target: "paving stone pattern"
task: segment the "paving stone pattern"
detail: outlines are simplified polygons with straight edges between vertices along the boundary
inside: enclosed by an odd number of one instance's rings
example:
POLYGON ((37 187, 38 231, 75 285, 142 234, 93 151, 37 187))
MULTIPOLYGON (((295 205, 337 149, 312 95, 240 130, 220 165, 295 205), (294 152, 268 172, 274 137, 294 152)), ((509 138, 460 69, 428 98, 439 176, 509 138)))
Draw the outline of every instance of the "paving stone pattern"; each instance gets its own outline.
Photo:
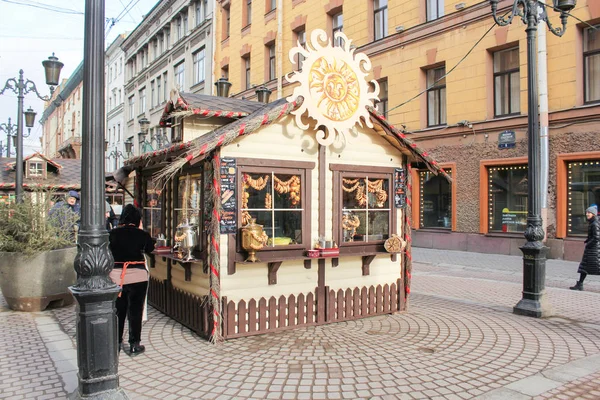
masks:
MULTIPOLYGON (((121 352, 119 369, 121 385, 133 399, 471 399, 507 389, 524 399, 585 399, 600 398, 600 367, 560 382, 549 380, 543 374, 586 359, 590 365, 600 354, 600 326, 599 293, 577 292, 554 287, 548 287, 548 298, 554 309, 553 317, 545 319, 535 319, 514 315, 511 310, 521 296, 521 282, 512 278, 521 262, 514 256, 497 269, 495 256, 479 255, 480 266, 469 265, 470 255, 449 255, 441 262, 419 255, 417 250, 409 312, 232 340, 218 346, 211 345, 184 327, 153 309, 143 329, 143 342, 147 347, 147 353, 132 357, 121 352), (527 395, 514 391, 523 386, 534 395, 527 395)), ((18 390, 25 389, 23 381, 43 378, 40 382, 56 380, 57 398, 64 398, 66 393, 36 330, 35 315, 1 310, 0 385, 18 373, 18 390)), ((51 316, 75 344, 75 308, 69 307, 40 313, 47 317, 51 316)), ((559 281, 572 264, 557 264, 552 277, 559 281)), ((22 397, 3 397, 42 399, 47 393, 22 397)), ((31 388, 38 390, 41 383, 31 388)))

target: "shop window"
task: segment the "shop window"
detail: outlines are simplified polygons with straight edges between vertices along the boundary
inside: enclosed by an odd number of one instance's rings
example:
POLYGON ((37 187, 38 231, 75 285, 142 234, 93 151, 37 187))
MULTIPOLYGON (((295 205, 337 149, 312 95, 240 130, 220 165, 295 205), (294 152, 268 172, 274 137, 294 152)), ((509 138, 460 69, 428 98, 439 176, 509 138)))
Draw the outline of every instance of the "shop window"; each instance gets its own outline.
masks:
POLYGON ((588 223, 585 214, 586 208, 593 204, 600 205, 600 161, 586 160, 588 161, 569 162, 567 166, 568 170, 568 175, 567 179, 568 185, 568 196, 567 221, 568 235, 578 235, 587 236, 588 230, 588 223))
MULTIPOLYGON (((419 209, 419 228, 452 228, 452 201, 451 184, 442 175, 436 175, 429 171, 419 171, 419 196, 420 200, 419 209)), ((447 170, 447 174, 452 176, 451 170, 447 170)))
POLYGON ((528 184, 528 167, 523 165, 518 166, 498 167, 490 167, 488 170, 488 192, 489 232, 524 232, 527 224, 528 184))
POLYGON ((148 179, 146 182, 146 186, 144 194, 144 216, 144 229, 149 232, 151 236, 155 238, 161 233, 163 233, 162 228, 162 212, 161 210, 163 199, 161 186, 155 180, 148 179))
POLYGON ((342 233, 341 238, 342 244, 354 242, 380 242, 385 240, 389 237, 391 229, 391 215, 390 188, 391 176, 386 174, 379 174, 368 175, 353 173, 341 173, 341 217, 342 233))
POLYGON ((585 103, 591 103, 600 102, 600 23, 592 28, 592 27, 584 29, 583 47, 584 69, 585 103))
POLYGON ((518 114, 520 113, 520 83, 519 60, 519 47, 498 51, 493 54, 494 86, 494 108, 496 117, 518 114))
POLYGON ((309 229, 304 227, 307 217, 305 203, 306 192, 305 187, 306 180, 305 173, 295 169, 277 168, 267 172, 262 169, 244 168, 241 175, 242 187, 240 227, 247 225, 252 218, 256 219, 256 223, 261 225, 268 238, 267 247, 273 248, 305 244, 308 240, 309 229))
POLYGON ((175 222, 173 227, 176 227, 184 223, 197 226, 202 229, 201 219, 202 217, 201 209, 202 211, 202 185, 201 174, 186 175, 179 177, 177 183, 177 202, 174 211, 175 222))

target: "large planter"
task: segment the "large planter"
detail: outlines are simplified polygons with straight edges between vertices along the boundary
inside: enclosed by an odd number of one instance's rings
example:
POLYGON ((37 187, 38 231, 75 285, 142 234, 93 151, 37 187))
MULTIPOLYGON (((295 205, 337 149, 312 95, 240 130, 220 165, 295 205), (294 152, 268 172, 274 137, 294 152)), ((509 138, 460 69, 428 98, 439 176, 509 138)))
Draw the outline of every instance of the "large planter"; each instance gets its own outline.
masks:
POLYGON ((68 288, 76 282, 76 274, 74 270, 74 259, 77 253, 77 247, 69 248, 43 252, 33 256, 27 256, 21 253, 7 252, 0 252, 0 288, 5 299, 11 309, 18 311, 44 311, 48 306, 55 307, 62 307, 73 303, 73 298, 68 288))

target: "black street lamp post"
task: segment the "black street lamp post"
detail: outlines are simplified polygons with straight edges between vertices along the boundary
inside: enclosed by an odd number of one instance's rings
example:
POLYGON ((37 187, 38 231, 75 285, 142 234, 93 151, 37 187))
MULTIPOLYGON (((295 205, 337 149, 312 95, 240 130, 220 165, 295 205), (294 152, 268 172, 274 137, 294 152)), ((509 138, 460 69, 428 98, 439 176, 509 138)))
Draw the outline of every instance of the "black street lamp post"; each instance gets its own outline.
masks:
POLYGON ((46 84, 50 86, 50 96, 41 96, 38 91, 34 82, 30 81, 29 79, 25 80, 23 76, 24 72, 20 70, 18 79, 10 78, 6 81, 4 88, 0 92, 1 96, 7 89, 11 89, 17 95, 18 101, 17 113, 16 152, 16 166, 15 193, 17 202, 22 202, 23 174, 23 117, 25 114, 26 126, 29 128, 33 127, 35 114, 31 108, 24 112, 23 107, 24 96, 31 92, 35 93, 40 100, 48 101, 59 82, 60 72, 63 65, 54 54, 42 62, 45 70, 46 84))
POLYGON ((78 251, 74 264, 77 275, 77 282, 70 289, 77 302, 77 323, 78 389, 70 395, 70 399, 127 399, 125 392, 119 387, 118 364, 117 318, 115 310, 115 301, 121 289, 109 279, 109 274, 113 267, 114 260, 108 246, 108 233, 105 228, 105 196, 104 149, 105 115, 104 100, 105 0, 85 0, 83 88, 83 135, 82 139, 81 196, 81 226, 78 237, 78 251))
POLYGON ((17 137, 16 128, 16 124, 11 124, 11 118, 8 118, 8 123, 4 123, 0 124, 0 131, 5 132, 7 136, 6 139, 6 157, 10 158, 10 153, 11 141, 16 148, 16 135, 17 137))
POLYGON ((553 0, 553 9, 560 12, 561 28, 554 28, 550 22, 547 14, 545 5, 537 0, 515 0, 509 15, 497 16, 498 0, 489 0, 495 22, 501 26, 509 25, 515 16, 519 16, 526 25, 527 41, 528 120, 528 206, 527 227, 525 231, 526 242, 521 249, 523 253, 523 287, 522 298, 512 310, 516 314, 537 317, 547 316, 550 311, 546 300, 545 285, 546 256, 547 248, 542 241, 545 235, 542 225, 541 210, 542 197, 541 188, 541 162, 538 101, 536 46, 537 26, 541 20, 545 22, 551 32, 557 36, 562 36, 566 29, 568 12, 575 7, 576 0, 553 0))

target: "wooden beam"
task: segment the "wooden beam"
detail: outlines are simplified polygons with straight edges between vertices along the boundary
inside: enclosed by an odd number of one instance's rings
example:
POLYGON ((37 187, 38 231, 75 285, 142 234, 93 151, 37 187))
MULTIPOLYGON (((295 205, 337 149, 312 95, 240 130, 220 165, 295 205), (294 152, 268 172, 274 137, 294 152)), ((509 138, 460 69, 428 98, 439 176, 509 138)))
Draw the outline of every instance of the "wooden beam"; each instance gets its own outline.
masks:
POLYGON ((268 280, 269 285, 277 284, 277 272, 282 263, 282 261, 277 261, 279 262, 272 262, 268 263, 268 280))
POLYGON ((362 256, 362 275, 365 276, 370 275, 370 265, 373 260, 373 259, 377 256, 373 255, 362 256))

